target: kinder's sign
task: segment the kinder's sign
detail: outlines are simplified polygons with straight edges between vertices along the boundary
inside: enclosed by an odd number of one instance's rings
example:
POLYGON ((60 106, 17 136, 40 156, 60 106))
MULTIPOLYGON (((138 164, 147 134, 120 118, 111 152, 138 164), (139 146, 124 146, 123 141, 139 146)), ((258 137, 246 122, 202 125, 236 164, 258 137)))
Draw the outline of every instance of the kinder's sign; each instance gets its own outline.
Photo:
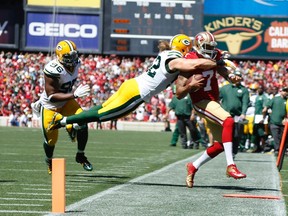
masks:
POLYGON ((204 16, 204 30, 213 33, 220 49, 227 50, 236 58, 262 58, 287 59, 288 55, 288 23, 286 18, 264 18, 240 16, 227 16, 223 17, 215 16, 204 16))

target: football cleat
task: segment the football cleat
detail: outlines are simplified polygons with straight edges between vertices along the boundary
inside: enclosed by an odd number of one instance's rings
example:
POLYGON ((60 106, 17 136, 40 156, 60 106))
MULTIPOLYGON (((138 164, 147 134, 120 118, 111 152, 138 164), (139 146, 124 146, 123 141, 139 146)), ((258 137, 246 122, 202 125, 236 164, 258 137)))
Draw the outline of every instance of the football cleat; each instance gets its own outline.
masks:
POLYGON ((63 127, 62 126, 60 122, 63 118, 63 116, 59 113, 55 113, 52 119, 52 120, 46 129, 47 132, 63 127))
POLYGON ((238 169, 235 164, 232 164, 228 166, 226 172, 227 177, 231 177, 235 179, 237 179, 246 178, 246 174, 245 174, 238 170, 238 169))
POLYGON ((84 153, 77 153, 76 156, 75 161, 76 159, 76 162, 81 164, 86 171, 92 171, 93 169, 93 168, 92 164, 88 161, 86 155, 85 157, 84 153))
POLYGON ((74 142, 76 141, 77 135, 77 131, 72 124, 68 124, 70 125, 66 125, 66 130, 71 141, 74 142))
POLYGON ((187 174, 186 181, 186 185, 188 188, 192 188, 194 184, 194 177, 198 169, 195 168, 192 163, 188 163, 186 164, 187 174))
POLYGON ((48 174, 51 175, 52 173, 52 159, 46 158, 45 161, 48 167, 48 174))

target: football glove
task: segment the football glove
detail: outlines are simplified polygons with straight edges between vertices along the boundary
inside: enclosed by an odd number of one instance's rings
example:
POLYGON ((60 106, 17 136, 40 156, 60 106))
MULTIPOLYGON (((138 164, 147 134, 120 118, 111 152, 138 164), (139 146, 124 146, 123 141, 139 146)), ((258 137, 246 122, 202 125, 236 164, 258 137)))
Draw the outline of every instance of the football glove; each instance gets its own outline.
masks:
POLYGON ((228 51, 221 51, 221 54, 223 59, 227 59, 230 58, 231 55, 230 54, 228 51))
POLYGON ((36 101, 35 103, 31 103, 31 106, 33 114, 34 114, 38 117, 40 117, 41 105, 40 100, 36 101))
POLYGON ((225 62, 225 66, 226 66, 232 69, 232 70, 236 70, 237 68, 235 64, 231 61, 227 59, 222 60, 225 62))
POLYGON ((74 92, 74 97, 76 98, 88 96, 90 93, 90 89, 89 85, 85 84, 87 85, 84 85, 80 84, 74 92))

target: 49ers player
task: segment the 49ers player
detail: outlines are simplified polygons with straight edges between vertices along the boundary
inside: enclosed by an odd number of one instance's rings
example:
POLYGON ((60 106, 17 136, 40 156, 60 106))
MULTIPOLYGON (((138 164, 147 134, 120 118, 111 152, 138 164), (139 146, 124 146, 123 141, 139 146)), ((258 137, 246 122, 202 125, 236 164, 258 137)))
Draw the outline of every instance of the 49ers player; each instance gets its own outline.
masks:
MULTIPOLYGON (((194 51, 187 54, 184 58, 191 59, 199 59, 203 58, 215 60, 219 66, 216 69, 204 70, 199 69, 192 74, 202 74, 203 78, 203 86, 196 91, 198 92, 192 91, 190 87, 187 83, 187 74, 185 75, 180 74, 177 81, 177 88, 176 95, 179 99, 183 97, 188 93, 189 93, 193 103, 194 107, 198 114, 208 120, 207 122, 215 140, 212 146, 208 147, 204 153, 195 161, 186 165, 188 173, 187 175, 186 182, 187 187, 192 188, 194 176, 200 166, 217 156, 221 152, 225 151, 225 154, 227 162, 226 176, 236 179, 246 178, 246 175, 238 170, 234 162, 232 152, 232 138, 234 121, 230 114, 222 108, 218 102, 219 98, 219 89, 216 74, 217 72, 225 78, 233 83, 241 80, 241 77, 235 75, 229 72, 224 66, 224 62, 221 61, 222 55, 223 54, 220 50, 216 48, 217 44, 213 35, 209 32, 200 32, 195 37, 193 44, 194 51)), ((229 66, 235 69, 235 65, 230 60, 225 60, 226 65, 230 62, 229 66)))

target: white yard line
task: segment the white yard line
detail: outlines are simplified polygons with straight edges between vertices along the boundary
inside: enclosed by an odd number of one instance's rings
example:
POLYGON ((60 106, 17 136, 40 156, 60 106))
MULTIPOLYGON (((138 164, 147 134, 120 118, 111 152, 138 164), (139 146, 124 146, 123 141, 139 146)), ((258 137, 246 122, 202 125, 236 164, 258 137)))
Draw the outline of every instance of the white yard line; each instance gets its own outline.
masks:
POLYGON ((46 214, 50 212, 44 211, 24 211, 10 210, 0 210, 0 213, 9 213, 24 214, 46 214))
POLYGON ((8 204, 0 204, 0 206, 37 206, 38 207, 43 206, 45 205, 37 204, 24 204, 14 203, 16 204, 10 203, 6 203, 8 204))
POLYGON ((76 209, 77 209, 81 206, 91 202, 95 200, 99 199, 104 196, 112 193, 130 185, 129 183, 131 183, 140 182, 140 181, 153 175, 155 175, 170 169, 175 166, 188 160, 190 161, 195 159, 196 158, 197 158, 203 153, 201 152, 192 157, 184 159, 185 160, 178 161, 172 164, 166 166, 161 169, 155 171, 136 178, 129 181, 128 183, 116 186, 104 191, 91 196, 80 201, 70 205, 66 207, 66 211, 70 211, 76 209))
POLYGON ((51 201, 51 199, 44 199, 34 198, 36 199, 28 198, 4 198, 0 197, 0 200, 17 200, 21 201, 19 200, 24 201, 43 201, 43 202, 47 201, 51 201))

